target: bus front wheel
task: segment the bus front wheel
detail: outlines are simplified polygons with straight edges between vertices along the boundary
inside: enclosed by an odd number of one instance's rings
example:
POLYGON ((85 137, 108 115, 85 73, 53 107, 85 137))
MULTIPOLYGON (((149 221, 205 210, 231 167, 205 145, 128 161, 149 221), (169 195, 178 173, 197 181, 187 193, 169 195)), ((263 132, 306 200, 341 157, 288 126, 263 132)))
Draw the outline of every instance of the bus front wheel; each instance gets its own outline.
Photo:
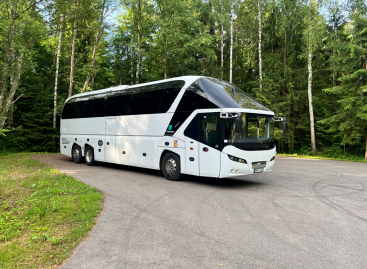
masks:
POLYGON ((173 153, 166 153, 163 158, 162 161, 161 168, 162 172, 166 179, 173 181, 176 181, 180 179, 182 175, 181 173, 180 160, 179 156, 173 153))
POLYGON ((80 163, 82 160, 82 151, 80 146, 76 145, 75 144, 72 150, 72 160, 76 163, 80 163))
POLYGON ((94 153, 94 149, 92 147, 88 146, 86 149, 85 156, 85 161, 88 166, 93 166, 95 162, 94 153))

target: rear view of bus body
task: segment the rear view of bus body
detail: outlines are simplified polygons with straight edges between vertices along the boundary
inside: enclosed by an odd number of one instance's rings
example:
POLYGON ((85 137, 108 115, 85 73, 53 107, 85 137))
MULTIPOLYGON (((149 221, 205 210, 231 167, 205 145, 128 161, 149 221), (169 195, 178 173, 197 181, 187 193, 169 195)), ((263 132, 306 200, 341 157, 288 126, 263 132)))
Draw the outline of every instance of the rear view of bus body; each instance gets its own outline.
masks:
POLYGON ((231 84, 214 78, 195 76, 185 76, 144 84, 129 86, 122 86, 75 95, 66 100, 61 119, 60 150, 62 154, 72 157, 75 162, 79 162, 84 158, 87 165, 93 165, 95 161, 106 162, 161 170, 168 180, 179 180, 182 174, 210 177, 231 177, 271 171, 274 164, 275 146, 273 141, 274 121, 274 113, 231 84))

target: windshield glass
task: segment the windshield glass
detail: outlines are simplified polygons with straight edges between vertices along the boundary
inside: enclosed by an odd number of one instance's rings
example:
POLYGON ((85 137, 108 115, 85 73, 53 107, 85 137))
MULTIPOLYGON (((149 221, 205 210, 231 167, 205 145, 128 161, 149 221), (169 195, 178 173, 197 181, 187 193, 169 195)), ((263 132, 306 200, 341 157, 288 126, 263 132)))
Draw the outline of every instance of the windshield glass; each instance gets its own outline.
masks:
POLYGON ((198 79, 196 83, 208 96, 209 100, 217 105, 222 108, 243 108, 264 110, 270 111, 264 106, 257 101, 249 95, 240 89, 233 85, 229 83, 219 79, 206 77, 198 79))
POLYGON ((273 140, 274 128, 274 124, 272 121, 273 116, 250 114, 242 113, 241 116, 242 121, 241 124, 241 132, 238 128, 236 131, 236 118, 232 118, 224 119, 224 129, 223 146, 232 145, 240 149, 245 150, 265 150, 272 149, 274 146, 273 140))

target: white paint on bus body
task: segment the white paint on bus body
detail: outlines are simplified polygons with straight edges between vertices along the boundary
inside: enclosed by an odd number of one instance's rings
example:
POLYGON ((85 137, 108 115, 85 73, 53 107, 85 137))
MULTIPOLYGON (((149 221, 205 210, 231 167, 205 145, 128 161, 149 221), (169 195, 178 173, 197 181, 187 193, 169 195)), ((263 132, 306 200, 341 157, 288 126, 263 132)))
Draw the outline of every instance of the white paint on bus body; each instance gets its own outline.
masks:
POLYGON ((201 77, 197 76, 188 76, 131 86, 123 85, 112 88, 75 95, 71 98, 134 88, 171 81, 182 80, 186 82, 166 113, 149 114, 106 117, 67 119, 61 120, 60 153, 71 157, 72 146, 76 144, 81 147, 83 156, 87 145, 94 147, 95 160, 103 162, 107 162, 153 169, 160 169, 160 162, 163 153, 169 151, 179 155, 181 164, 181 173, 200 176, 219 177, 223 178, 244 175, 253 173, 251 162, 266 161, 265 173, 272 170, 275 161, 269 162, 276 152, 275 147, 269 150, 255 151, 248 151, 239 149, 233 146, 226 146, 222 150, 211 147, 185 136, 184 131, 195 116, 199 113, 248 113, 274 116, 272 111, 242 108, 230 108, 198 109, 194 111, 190 115, 175 132, 172 136, 164 136, 167 128, 187 87, 201 77), (235 162, 229 159, 228 154, 247 160, 247 164, 235 162), (66 139, 70 143, 62 145, 62 139, 66 139), (209 151, 203 151, 204 147, 208 147, 209 151), (177 147, 175 147, 175 141, 177 141, 177 147), (102 145, 97 144, 100 140, 102 145))

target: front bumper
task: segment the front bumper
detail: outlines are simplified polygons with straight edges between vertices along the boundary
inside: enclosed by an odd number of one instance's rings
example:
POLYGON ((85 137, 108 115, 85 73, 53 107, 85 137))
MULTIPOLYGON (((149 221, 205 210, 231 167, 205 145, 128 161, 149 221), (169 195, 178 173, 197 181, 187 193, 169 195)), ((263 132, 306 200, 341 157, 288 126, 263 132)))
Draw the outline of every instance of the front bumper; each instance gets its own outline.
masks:
POLYGON ((271 172, 274 165, 275 160, 269 161, 274 157, 276 153, 276 148, 274 147, 273 149, 264 151, 247 151, 241 150, 232 146, 226 146, 221 153, 221 168, 219 177, 222 178, 233 177, 247 175, 254 173, 254 169, 259 167, 253 167, 252 163, 257 162, 265 162, 264 168, 264 172, 271 172), (245 159, 247 163, 242 163, 234 161, 229 159, 228 154, 242 159, 245 159))

